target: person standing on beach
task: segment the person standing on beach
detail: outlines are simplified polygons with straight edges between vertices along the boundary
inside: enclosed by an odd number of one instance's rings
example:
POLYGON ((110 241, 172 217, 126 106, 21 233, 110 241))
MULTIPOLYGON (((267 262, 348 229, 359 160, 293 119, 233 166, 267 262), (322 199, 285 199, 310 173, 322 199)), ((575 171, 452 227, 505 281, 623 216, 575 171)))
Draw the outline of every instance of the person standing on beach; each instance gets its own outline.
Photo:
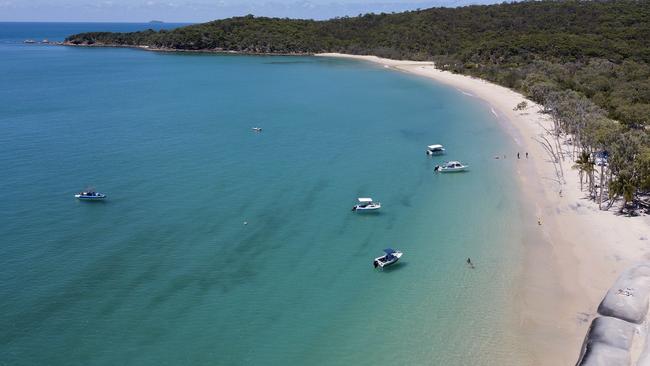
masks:
POLYGON ((528 159, 528 152, 526 152, 526 159, 528 159))
POLYGON ((518 151, 517 156, 517 158, 520 159, 520 154, 518 151))

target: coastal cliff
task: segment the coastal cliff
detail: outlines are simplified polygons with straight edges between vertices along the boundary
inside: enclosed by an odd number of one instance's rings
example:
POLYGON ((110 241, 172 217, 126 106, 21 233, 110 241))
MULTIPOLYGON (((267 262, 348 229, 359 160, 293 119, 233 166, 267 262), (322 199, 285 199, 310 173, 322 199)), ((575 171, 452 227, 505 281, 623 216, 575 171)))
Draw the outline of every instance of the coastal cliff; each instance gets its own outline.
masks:
POLYGON ((650 294, 650 264, 644 263, 632 267, 624 271, 607 293, 598 308, 598 316, 593 321, 585 338, 577 366, 641 365, 650 365, 650 337, 648 337, 647 322, 648 305, 650 294))

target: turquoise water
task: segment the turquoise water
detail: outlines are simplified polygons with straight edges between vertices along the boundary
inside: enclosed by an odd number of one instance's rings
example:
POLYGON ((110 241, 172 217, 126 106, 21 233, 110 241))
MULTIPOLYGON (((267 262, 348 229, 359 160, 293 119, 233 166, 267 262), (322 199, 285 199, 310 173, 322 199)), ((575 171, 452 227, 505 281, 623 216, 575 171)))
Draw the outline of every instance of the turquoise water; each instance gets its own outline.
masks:
POLYGON ((513 160, 493 160, 495 154, 514 153, 514 145, 489 112, 489 107, 448 87, 363 63, 310 57, 255 57, 151 53, 127 49, 87 49, 19 44, 23 39, 78 32, 79 24, 46 25, 57 32, 38 24, 18 30, 16 24, 0 23, 0 238, 0 365, 397 365, 521 365, 525 357, 511 318, 521 236, 513 160), (433 175, 433 165, 445 158, 427 158, 423 148, 430 143, 445 143, 450 157, 471 164, 471 173, 433 175), (401 263, 381 273, 372 269, 372 259, 389 245, 405 252, 401 263), (358 196, 371 196, 384 204, 380 214, 352 214, 350 208, 358 196), (90 185, 109 195, 107 203, 76 202, 73 193, 90 185), (463 264, 468 255, 478 265, 473 271, 463 264), (263 133, 252 133, 252 126, 263 126, 263 133))

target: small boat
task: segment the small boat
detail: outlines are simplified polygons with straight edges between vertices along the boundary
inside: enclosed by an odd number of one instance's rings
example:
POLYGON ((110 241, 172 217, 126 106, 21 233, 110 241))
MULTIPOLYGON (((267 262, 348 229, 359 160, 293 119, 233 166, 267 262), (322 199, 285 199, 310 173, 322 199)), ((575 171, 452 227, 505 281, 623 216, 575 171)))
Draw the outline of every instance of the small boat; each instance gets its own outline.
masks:
POLYGON ((393 248, 388 248, 384 250, 385 255, 375 258, 372 265, 376 268, 378 267, 383 268, 391 265, 395 263, 400 259, 403 254, 401 251, 392 249, 393 248))
POLYGON ((469 167, 457 161, 450 161, 443 164, 444 165, 439 165, 434 168, 434 171, 443 173, 448 172, 461 172, 466 171, 469 167))
POLYGON ((372 198, 358 198, 358 202, 359 202, 357 205, 353 206, 352 211, 370 211, 377 210, 381 207, 381 203, 377 202, 374 202, 372 198))
POLYGON ((79 199, 80 200, 95 201, 102 200, 106 199, 107 195, 98 192, 92 191, 84 191, 77 194, 75 194, 75 198, 79 199))
POLYGON ((260 127, 253 127, 252 130, 256 132, 262 132, 262 128, 260 127))
POLYGON ((36 42, 37 41, 30 39, 24 40, 24 43, 27 44, 35 44, 36 42))
POLYGON ((442 145, 438 144, 433 144, 435 145, 431 145, 427 146, 427 150, 426 151, 427 155, 442 155, 445 153, 445 149, 442 145))
POLYGON ((40 42, 43 44, 48 44, 51 42, 47 39, 44 39, 40 42))

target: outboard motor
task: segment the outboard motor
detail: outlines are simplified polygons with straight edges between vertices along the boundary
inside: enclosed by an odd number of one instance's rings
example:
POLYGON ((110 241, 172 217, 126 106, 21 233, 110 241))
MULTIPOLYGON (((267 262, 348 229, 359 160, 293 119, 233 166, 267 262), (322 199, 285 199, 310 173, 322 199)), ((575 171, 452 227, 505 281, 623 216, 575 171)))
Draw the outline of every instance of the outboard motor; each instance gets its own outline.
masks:
POLYGON ((434 171, 436 171, 436 172, 440 170, 440 166, 438 164, 436 167, 435 165, 434 171))
POLYGON ((377 260, 376 260, 374 261, 373 262, 374 268, 377 268, 378 266, 379 265, 377 260))

